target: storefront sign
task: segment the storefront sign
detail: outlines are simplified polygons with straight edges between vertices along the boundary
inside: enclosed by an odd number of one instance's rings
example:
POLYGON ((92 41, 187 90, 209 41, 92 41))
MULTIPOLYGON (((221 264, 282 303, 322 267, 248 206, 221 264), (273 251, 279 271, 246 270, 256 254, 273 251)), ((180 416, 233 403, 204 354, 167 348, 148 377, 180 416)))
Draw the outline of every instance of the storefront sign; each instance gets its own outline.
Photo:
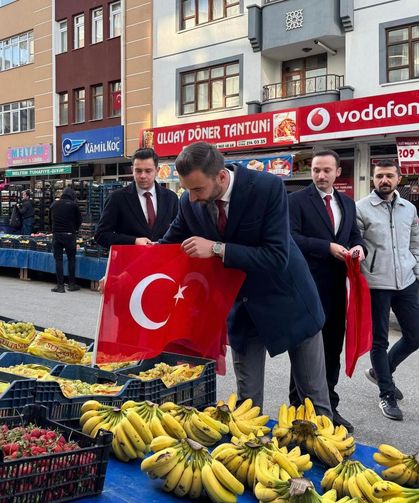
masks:
POLYGON ((395 133, 406 131, 416 131, 419 127, 419 90, 410 91, 328 103, 318 106, 304 107, 299 110, 300 140, 305 141, 348 138, 371 135, 395 133))
POLYGON ((354 185, 353 178, 339 178, 341 177, 337 178, 333 185, 336 190, 345 194, 353 199, 354 199, 354 185))
POLYGON ((62 156, 63 160, 68 161, 89 160, 119 157, 123 155, 124 151, 124 136, 123 126, 111 127, 63 134, 61 143, 62 145, 62 156))
POLYGON ((57 165, 48 167, 38 168, 32 168, 24 169, 26 168, 16 169, 6 169, 5 174, 6 178, 17 177, 45 176, 66 174, 70 174, 72 169, 72 165, 67 165, 57 165))
POLYGON ((176 156, 189 144, 200 141, 204 141, 214 144, 222 151, 243 150, 265 147, 275 147, 299 143, 297 113, 294 109, 287 111, 271 112, 230 118, 213 121, 209 121, 143 130, 140 139, 140 144, 147 148, 154 148, 160 157, 176 156))
POLYGON ((405 137, 403 138, 396 138, 397 144, 398 159, 402 174, 406 175, 415 174, 419 174, 419 137, 405 137))
POLYGON ((52 163, 52 148, 51 144, 40 144, 38 145, 19 147, 11 147, 7 149, 7 166, 16 166, 32 164, 37 164, 52 163))

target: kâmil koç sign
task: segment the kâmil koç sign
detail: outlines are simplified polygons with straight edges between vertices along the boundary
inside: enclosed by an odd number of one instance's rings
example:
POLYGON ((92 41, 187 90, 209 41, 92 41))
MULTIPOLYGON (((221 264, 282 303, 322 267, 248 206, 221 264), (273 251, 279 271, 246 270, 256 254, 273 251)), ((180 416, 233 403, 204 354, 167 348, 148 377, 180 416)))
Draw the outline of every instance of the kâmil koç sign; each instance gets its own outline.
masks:
POLYGON ((63 134, 61 139, 62 159, 66 161, 72 161, 98 159, 118 157, 122 156, 124 151, 124 133, 123 126, 118 126, 114 127, 104 128, 63 134))

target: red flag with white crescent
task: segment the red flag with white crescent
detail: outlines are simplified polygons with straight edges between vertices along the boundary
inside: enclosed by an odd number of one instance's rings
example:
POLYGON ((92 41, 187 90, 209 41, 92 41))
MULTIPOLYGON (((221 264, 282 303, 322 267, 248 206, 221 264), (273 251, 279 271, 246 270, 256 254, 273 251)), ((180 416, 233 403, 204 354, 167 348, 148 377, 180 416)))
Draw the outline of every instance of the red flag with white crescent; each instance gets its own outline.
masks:
POLYGON ((153 357, 170 350, 215 359, 224 354, 226 339, 226 319, 245 277, 245 273, 238 270, 225 268, 220 258, 197 259, 187 256, 179 245, 128 246, 124 245, 111 248, 96 345, 96 359, 98 363, 117 361, 138 360, 153 357))

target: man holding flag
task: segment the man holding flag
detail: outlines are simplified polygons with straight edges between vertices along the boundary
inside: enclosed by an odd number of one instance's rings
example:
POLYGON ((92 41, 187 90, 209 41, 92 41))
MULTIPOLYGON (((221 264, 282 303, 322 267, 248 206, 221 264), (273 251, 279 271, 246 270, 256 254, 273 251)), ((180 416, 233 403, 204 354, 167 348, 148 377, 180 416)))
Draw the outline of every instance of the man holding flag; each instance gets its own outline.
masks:
MULTIPOLYGON (((233 306, 228 318, 229 340, 232 349, 239 399, 252 398, 256 405, 263 406, 264 376, 266 349, 272 357, 288 350, 298 394, 302 400, 306 397, 311 398, 318 413, 332 417, 325 371, 324 353, 321 332, 324 316, 317 290, 305 260, 290 235, 287 196, 282 180, 274 175, 253 171, 237 166, 225 166, 222 154, 211 144, 200 142, 185 148, 176 160, 176 167, 183 187, 188 190, 181 197, 178 215, 160 243, 181 243, 186 254, 195 258, 219 257, 225 268, 241 269, 247 276, 233 306)), ((141 244, 151 243, 145 237, 141 244)))

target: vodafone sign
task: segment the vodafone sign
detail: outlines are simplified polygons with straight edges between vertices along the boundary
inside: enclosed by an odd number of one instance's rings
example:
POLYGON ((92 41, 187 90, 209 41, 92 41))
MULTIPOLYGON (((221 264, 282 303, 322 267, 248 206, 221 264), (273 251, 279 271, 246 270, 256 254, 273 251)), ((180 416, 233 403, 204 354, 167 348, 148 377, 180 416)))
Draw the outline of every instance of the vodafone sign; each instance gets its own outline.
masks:
POLYGON ((402 132, 419 130, 419 91, 407 91, 409 92, 396 93, 329 103, 314 107, 304 107, 300 109, 300 141, 305 141, 341 138, 402 132))

